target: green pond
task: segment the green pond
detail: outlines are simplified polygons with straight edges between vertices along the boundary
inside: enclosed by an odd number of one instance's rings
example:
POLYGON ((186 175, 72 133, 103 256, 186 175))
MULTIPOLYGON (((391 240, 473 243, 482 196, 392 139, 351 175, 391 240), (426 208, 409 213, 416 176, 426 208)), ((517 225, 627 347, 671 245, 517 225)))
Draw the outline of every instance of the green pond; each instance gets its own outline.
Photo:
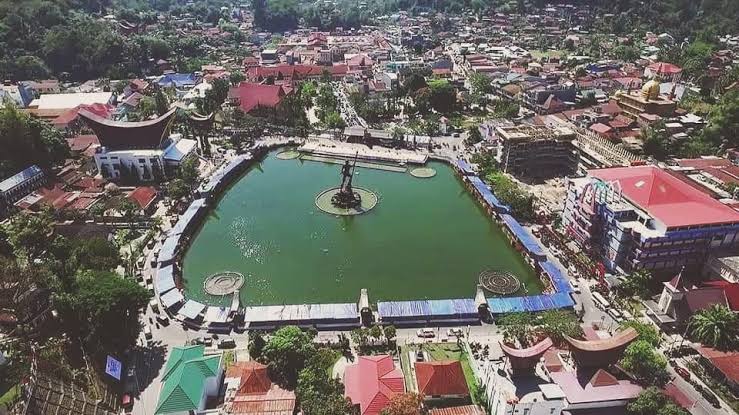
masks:
POLYGON ((541 288, 533 271, 510 245, 503 234, 463 186, 450 167, 440 162, 431 162, 426 165, 437 170, 436 177, 425 179, 414 178, 409 174, 358 167, 353 184, 376 192, 381 200, 369 213, 352 217, 335 217, 322 212, 315 206, 315 196, 322 191, 340 184, 340 165, 295 159, 279 160, 273 152, 252 167, 227 190, 204 222, 184 258, 183 277, 187 297, 211 304, 228 304, 231 299, 214 297, 204 293, 202 285, 206 276, 221 271, 238 271, 247 278, 241 292, 241 302, 250 305, 357 302, 361 288, 368 288, 370 301, 461 298, 474 298, 479 272, 490 268, 510 271, 521 279, 529 293, 539 293, 541 288))

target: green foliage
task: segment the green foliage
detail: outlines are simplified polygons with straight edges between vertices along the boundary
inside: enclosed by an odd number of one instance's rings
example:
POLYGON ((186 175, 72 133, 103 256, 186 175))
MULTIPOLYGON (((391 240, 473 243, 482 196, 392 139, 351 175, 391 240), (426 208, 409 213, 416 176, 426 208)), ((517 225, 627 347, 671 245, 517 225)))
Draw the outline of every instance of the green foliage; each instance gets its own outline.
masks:
POLYGON ((627 413, 630 415, 688 415, 688 412, 681 407, 657 387, 652 386, 643 390, 634 401, 630 402, 627 406, 627 413))
POLYGON ((629 297, 636 296, 643 299, 646 299, 650 297, 650 287, 652 283, 652 274, 647 270, 637 270, 628 275, 625 280, 618 287, 618 292, 623 295, 629 297))
POLYGON ((621 324, 620 327, 621 330, 628 328, 633 328, 637 331, 639 340, 645 341, 650 344, 654 347, 658 347, 662 340, 659 331, 651 324, 642 322, 638 320, 630 320, 621 324))
POLYGON ((150 292, 132 280, 122 278, 112 273, 96 271, 85 271, 78 274, 74 290, 55 294, 55 303, 58 307, 67 332, 74 336, 79 336, 97 351, 118 353, 134 342, 139 330, 138 314, 149 302, 150 292))
POLYGON ((297 26, 300 15, 299 10, 299 3, 295 0, 252 0, 252 6, 254 14, 254 23, 260 28, 274 32, 280 32, 293 29, 297 26))
POLYGON ((689 335, 695 340, 712 347, 720 349, 730 349, 739 346, 739 316, 726 306, 720 304, 716 304, 701 310, 692 316, 689 325, 689 335))
POLYGON ((739 91, 733 91, 724 95, 711 109, 708 116, 708 124, 702 132, 701 137, 705 142, 709 142, 715 147, 728 145, 732 147, 739 145, 739 91))
POLYGON ((498 319, 497 323, 503 330, 504 337, 508 342, 515 343, 522 347, 527 347, 531 345, 532 337, 534 333, 535 317, 532 313, 517 312, 504 315, 498 319))
POLYGON ((396 336, 396 330, 395 326, 391 325, 390 325, 383 327, 383 332, 388 341, 392 341, 396 336))
POLYGON ((262 359, 267 362, 270 371, 277 383, 285 387, 293 388, 297 385, 298 379, 298 375, 305 366, 305 362, 311 355, 315 353, 315 347, 312 341, 314 337, 295 326, 287 326, 276 331, 267 343, 262 352, 262 359))
POLYGON ((629 345, 626 349, 622 358, 619 363, 623 369, 631 373, 640 381, 646 384, 659 386, 663 386, 669 379, 669 375, 666 369, 667 365, 667 359, 659 353, 651 343, 647 340, 638 339, 629 345))
POLYGON ((535 197, 520 189, 516 183, 507 176, 500 172, 494 172, 485 176, 486 181, 491 185, 493 192, 500 201, 510 206, 513 214, 518 218, 525 221, 533 220, 535 216, 533 202, 535 197))
POLYGON ((542 332, 552 339, 555 344, 563 344, 566 336, 574 338, 579 338, 583 333, 580 323, 576 315, 570 311, 558 310, 549 310, 538 314, 538 323, 542 332))
POLYGON ((642 133, 642 137, 644 142, 643 151, 645 155, 653 157, 658 160, 664 161, 672 151, 669 141, 669 134, 666 129, 664 121, 661 120, 647 127, 643 128, 642 133))
POLYGON ((238 71, 233 71, 229 76, 229 82, 233 85, 235 86, 242 82, 246 80, 245 76, 242 72, 238 71))
POLYGON ((456 108, 456 96, 457 92, 454 86, 448 80, 432 80, 428 82, 428 86, 431 93, 429 103, 434 110, 440 113, 450 113, 456 108))
POLYGON ((301 409, 307 415, 344 415, 351 412, 350 401, 344 397, 344 385, 337 379, 331 378, 328 374, 339 356, 338 352, 327 348, 321 348, 308 358, 305 364, 305 368, 300 371, 297 384, 296 393, 301 403, 301 409))
POLYGON ((220 110, 222 105, 228 96, 228 93, 230 85, 228 80, 220 78, 216 78, 211 83, 211 88, 206 91, 203 99, 198 99, 196 103, 199 112, 204 115, 207 115, 220 110))
POLYGON ((639 49, 635 46, 631 45, 619 45, 613 49, 612 53, 614 57, 623 61, 628 62, 632 62, 638 59, 640 55, 639 49))
POLYGON ((4 224, 4 230, 7 235, 7 239, 16 257, 24 259, 29 262, 40 257, 50 249, 52 240, 50 236, 53 232, 53 220, 49 211, 45 211, 39 215, 25 213, 21 213, 13 216, 8 223, 4 224))
POLYGON ((104 271, 113 269, 121 263, 120 256, 118 249, 115 244, 104 238, 97 237, 75 240, 72 254, 79 268, 83 269, 104 271))
POLYGON ((515 102, 510 100, 502 99, 492 101, 489 105, 491 107, 493 112, 492 115, 495 118, 509 119, 518 117, 520 106, 515 102))
POLYGON ((255 331, 251 331, 249 337, 249 342, 248 349, 250 357, 255 360, 259 360, 262 356, 265 345, 266 347, 266 342, 261 332, 255 331))
POLYGON ((332 129, 342 129, 346 127, 346 124, 339 113, 335 111, 332 111, 324 114, 323 121, 327 128, 332 129))
POLYGON ((61 133, 47 123, 21 112, 13 106, 9 105, 0 108, 0 156, 0 181, 15 174, 35 163, 43 168, 49 168, 69 157, 69 148, 61 133))

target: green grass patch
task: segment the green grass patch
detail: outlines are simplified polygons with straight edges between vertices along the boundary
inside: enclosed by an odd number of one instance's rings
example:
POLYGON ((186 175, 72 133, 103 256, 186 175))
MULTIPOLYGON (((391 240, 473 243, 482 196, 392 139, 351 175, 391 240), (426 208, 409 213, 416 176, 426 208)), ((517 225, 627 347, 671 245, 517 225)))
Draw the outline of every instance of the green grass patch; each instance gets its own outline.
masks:
POLYGON ((5 395, 0 396, 0 408, 9 408, 11 404, 17 400, 20 397, 21 391, 20 385, 16 384, 8 389, 4 394, 5 395))

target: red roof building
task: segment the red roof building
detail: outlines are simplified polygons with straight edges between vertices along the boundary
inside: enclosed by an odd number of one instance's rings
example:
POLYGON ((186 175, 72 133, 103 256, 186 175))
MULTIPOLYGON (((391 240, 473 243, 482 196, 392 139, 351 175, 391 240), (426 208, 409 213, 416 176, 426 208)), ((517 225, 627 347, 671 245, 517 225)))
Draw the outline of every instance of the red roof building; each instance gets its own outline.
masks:
POLYGON ((739 394, 739 352, 735 351, 721 351, 708 347, 700 347, 697 349, 701 357, 701 363, 717 376, 725 381, 735 394, 739 394))
POLYGON ((254 361, 238 362, 228 368, 225 376, 226 392, 225 412, 232 414, 255 415, 292 415, 294 411, 296 398, 294 392, 285 390, 274 384, 269 378, 266 366, 254 361))
POLYGON ((317 79, 321 77, 326 70, 334 78, 340 78, 346 75, 348 71, 348 65, 342 65, 325 66, 315 65, 305 65, 299 64, 295 65, 283 64, 273 66, 264 66, 250 67, 246 69, 246 75, 247 79, 253 82, 260 82, 271 77, 277 80, 292 80, 317 79))
POLYGON ((143 187, 138 187, 131 192, 127 197, 139 207, 143 211, 148 211, 152 204, 158 197, 158 192, 155 187, 145 186, 143 187))
POLYGON ((602 369, 598 369, 595 373, 575 372, 558 372, 549 374, 554 383, 560 387, 566 398, 569 410, 605 408, 624 406, 630 401, 636 398, 643 388, 627 380, 619 380, 609 373, 602 369))
POLYGON ((441 361, 415 362, 415 368, 418 390, 418 392, 427 398, 444 397, 460 397, 469 396, 469 390, 460 361, 446 360, 441 361))
POLYGON ((739 213, 659 168, 654 166, 638 166, 636 167, 613 168, 588 171, 590 175, 607 182, 617 182, 624 196, 638 207, 646 211, 657 220, 663 223, 667 228, 696 226, 716 224, 730 224, 739 223, 739 213))
POLYGON ((405 392, 404 376, 400 368, 396 368, 390 355, 379 355, 377 356, 360 356, 357 363, 346 367, 344 375, 345 395, 354 405, 358 405, 360 415, 377 415, 387 406, 393 396, 405 392))
POLYGON ((239 86, 231 89, 229 93, 232 100, 240 107, 243 112, 248 113, 258 108, 263 108, 276 109, 282 100, 288 93, 283 86, 275 85, 269 85, 246 82, 241 82, 239 86))

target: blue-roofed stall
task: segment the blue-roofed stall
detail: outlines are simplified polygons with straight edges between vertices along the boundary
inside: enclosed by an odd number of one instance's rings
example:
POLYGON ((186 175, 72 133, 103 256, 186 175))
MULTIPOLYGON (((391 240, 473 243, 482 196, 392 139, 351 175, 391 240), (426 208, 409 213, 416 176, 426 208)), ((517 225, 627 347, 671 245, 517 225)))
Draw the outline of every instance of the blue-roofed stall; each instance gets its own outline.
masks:
POLYGON ((502 214, 501 218, 509 230, 531 256, 538 260, 546 260, 546 254, 540 245, 527 229, 522 227, 516 219, 507 214, 502 214))
POLYGON ((160 295, 161 295, 175 288, 174 275, 174 270, 172 265, 169 265, 158 269, 154 283, 156 291, 160 295))
POLYGON ((184 301, 184 297, 179 290, 174 289, 160 296, 160 300, 162 304, 165 308, 170 308, 184 301))
POLYGON ((339 303, 337 304, 313 304, 258 306, 245 307, 244 320, 249 327, 256 327, 267 328, 291 324, 305 327, 310 326, 327 329, 332 328, 357 327, 359 323, 359 315, 357 303, 339 303))
POLYGON ((467 324, 478 323, 480 318, 478 309, 473 299, 447 299, 441 300, 395 301, 377 303, 378 313, 382 322, 398 325, 416 325, 428 323, 439 324, 467 324))
POLYGON ((549 277, 555 290, 559 293, 570 293, 572 290, 570 285, 566 278, 563 270, 558 266, 554 263, 548 260, 540 261, 539 264, 542 269, 549 277))
POLYGON ((466 176, 472 175, 476 174, 475 173, 472 167, 466 160, 462 159, 458 159, 457 162, 457 166, 461 173, 466 176))
POLYGON ((180 237, 180 235, 172 235, 165 240, 159 253, 158 259, 159 265, 167 265, 171 263, 175 258, 176 252, 177 251, 180 237))
POLYGON ((544 294, 532 296, 518 297, 510 297, 494 298, 488 299, 488 303, 489 309, 492 314, 497 314, 517 312, 535 312, 553 309, 567 308, 574 306, 574 302, 567 292, 558 293, 551 294, 544 294))
POLYGON ((487 186, 479 177, 475 176, 468 176, 469 181, 473 186, 477 192, 489 206, 497 212, 503 213, 507 213, 510 211, 510 207, 504 204, 497 199, 492 192, 487 186))

